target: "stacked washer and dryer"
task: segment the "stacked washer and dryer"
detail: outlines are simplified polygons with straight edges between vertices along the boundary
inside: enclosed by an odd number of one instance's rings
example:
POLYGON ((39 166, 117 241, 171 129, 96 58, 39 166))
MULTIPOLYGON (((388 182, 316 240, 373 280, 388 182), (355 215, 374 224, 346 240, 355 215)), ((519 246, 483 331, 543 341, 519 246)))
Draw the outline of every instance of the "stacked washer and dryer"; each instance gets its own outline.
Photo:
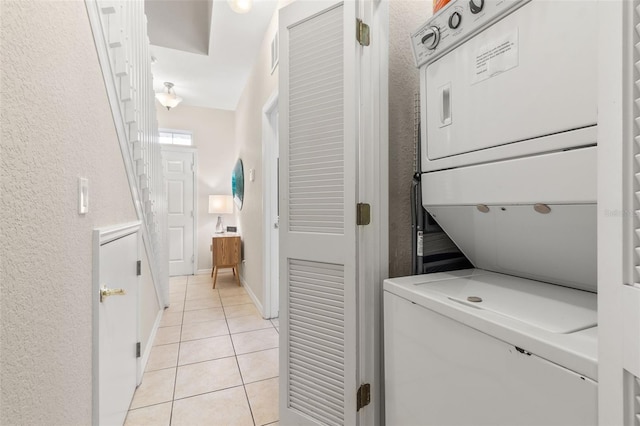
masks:
POLYGON ((422 159, 422 197, 423 205, 474 265, 474 269, 390 279, 384 282, 385 392, 386 425, 597 425, 597 378, 596 161, 597 92, 596 58, 597 14, 595 1, 491 0, 454 0, 411 35, 421 83, 422 159))

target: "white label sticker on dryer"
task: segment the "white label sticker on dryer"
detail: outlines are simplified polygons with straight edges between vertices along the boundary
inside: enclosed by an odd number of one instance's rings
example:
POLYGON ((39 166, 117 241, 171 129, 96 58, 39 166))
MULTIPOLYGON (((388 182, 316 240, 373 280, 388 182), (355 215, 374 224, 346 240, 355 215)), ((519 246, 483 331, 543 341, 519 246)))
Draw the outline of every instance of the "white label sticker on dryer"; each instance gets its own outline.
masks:
POLYGON ((518 66, 518 28, 498 38, 496 38, 484 44, 476 50, 475 59, 475 66, 473 70, 472 83, 473 84, 483 81, 518 66))

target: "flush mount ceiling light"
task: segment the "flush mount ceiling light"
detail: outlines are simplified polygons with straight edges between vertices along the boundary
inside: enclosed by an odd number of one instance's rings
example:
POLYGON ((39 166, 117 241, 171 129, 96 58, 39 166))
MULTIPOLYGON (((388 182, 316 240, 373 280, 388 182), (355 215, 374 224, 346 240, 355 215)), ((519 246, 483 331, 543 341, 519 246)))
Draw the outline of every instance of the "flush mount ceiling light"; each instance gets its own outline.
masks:
POLYGON ((230 7, 233 11, 237 13, 242 14, 249 12, 252 8, 253 0, 228 0, 230 7))
POLYGON ((156 94, 156 99, 165 107, 169 110, 177 106, 182 100, 182 98, 176 95, 175 91, 173 88, 173 83, 169 82, 165 82, 164 84, 166 91, 156 94))

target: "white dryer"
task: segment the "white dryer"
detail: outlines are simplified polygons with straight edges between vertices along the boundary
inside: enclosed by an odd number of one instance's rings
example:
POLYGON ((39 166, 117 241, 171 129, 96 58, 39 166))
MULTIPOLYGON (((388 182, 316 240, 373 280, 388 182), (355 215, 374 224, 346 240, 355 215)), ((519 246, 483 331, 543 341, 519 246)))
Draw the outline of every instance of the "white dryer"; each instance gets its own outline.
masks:
POLYGON ((595 1, 492 0, 454 0, 411 35, 416 64, 420 68, 422 125, 423 205, 477 269, 385 280, 384 286, 385 380, 386 424, 391 425, 597 425, 597 373, 596 168, 597 84, 595 47, 598 22, 595 1))

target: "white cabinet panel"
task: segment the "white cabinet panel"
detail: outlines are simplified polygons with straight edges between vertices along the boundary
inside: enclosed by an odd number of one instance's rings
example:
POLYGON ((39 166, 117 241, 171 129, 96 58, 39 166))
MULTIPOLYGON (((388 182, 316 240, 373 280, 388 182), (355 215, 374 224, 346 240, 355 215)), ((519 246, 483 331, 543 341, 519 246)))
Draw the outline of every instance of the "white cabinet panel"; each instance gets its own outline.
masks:
POLYGON ((587 378, 507 343, 496 339, 385 291, 384 304, 386 425, 401 425, 574 425, 595 425, 597 421, 597 383, 587 378))

